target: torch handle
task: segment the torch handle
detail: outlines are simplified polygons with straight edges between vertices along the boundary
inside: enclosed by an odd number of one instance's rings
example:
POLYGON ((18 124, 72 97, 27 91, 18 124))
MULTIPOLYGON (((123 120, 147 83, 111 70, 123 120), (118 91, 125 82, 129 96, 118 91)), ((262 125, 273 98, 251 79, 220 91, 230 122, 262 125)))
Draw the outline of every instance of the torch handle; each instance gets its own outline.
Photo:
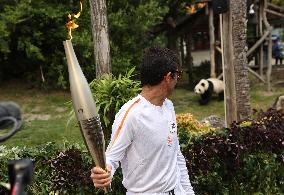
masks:
POLYGON ((105 195, 106 194, 110 192, 111 192, 111 190, 110 186, 108 186, 104 188, 105 195))
MULTIPOLYGON (((108 186, 104 187, 104 193, 107 194, 111 192, 111 188, 109 184, 108 186)), ((104 170, 108 172, 109 173, 110 173, 107 169, 105 164, 104 170)))

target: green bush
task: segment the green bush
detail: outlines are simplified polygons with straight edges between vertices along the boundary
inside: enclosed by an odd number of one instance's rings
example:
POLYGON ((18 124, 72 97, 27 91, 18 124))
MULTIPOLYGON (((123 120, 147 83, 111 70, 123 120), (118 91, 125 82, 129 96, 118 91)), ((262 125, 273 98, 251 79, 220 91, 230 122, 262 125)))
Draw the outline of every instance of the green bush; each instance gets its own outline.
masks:
POLYGON ((90 85, 94 98, 96 101, 97 108, 100 115, 105 134, 106 140, 110 139, 111 131, 111 126, 114 120, 115 115, 124 104, 137 95, 140 91, 140 82, 130 79, 133 77, 134 67, 123 76, 121 74, 117 77, 113 76, 106 76, 100 79, 96 79, 91 82, 90 85))
MULTIPOLYGON (((46 143, 48 144, 38 147, 34 148, 20 147, 16 147, 8 148, 4 146, 0 146, 0 168, 1 182, 8 182, 8 169, 7 164, 9 160, 15 160, 20 159, 27 158, 32 160, 34 164, 34 180, 33 184, 29 187, 29 191, 33 194, 41 194, 39 193, 47 194, 48 191, 50 191, 50 180, 52 168, 48 166, 48 159, 57 154, 58 148, 51 143, 46 143)), ((5 190, 2 186, 0 189, 0 194, 4 194, 5 190)))
MULTIPOLYGON (((109 141, 111 134, 111 126, 114 120, 115 115, 124 104, 137 95, 140 91, 140 82, 132 79, 134 75, 135 68, 131 68, 123 77, 120 73, 118 77, 110 75, 106 75, 99 79, 95 79, 90 83, 90 87, 94 98, 95 99, 98 112, 99 113, 106 140, 109 141)), ((74 112, 71 112, 71 116, 70 119, 74 118, 74 112)))
POLYGON ((263 194, 282 194, 284 191, 284 167, 279 160, 276 154, 272 153, 258 153, 254 154, 249 154, 245 155, 243 162, 243 169, 237 172, 237 176, 236 177, 240 183, 238 185, 234 184, 235 188, 239 187, 241 191, 250 193, 250 194, 254 193, 263 194))
POLYGON ((176 114, 176 118, 178 127, 178 131, 179 141, 181 148, 185 148, 189 146, 188 145, 192 143, 191 140, 193 137, 200 136, 207 133, 216 131, 216 129, 200 123, 191 113, 184 113, 182 114, 176 114))
MULTIPOLYGON (((27 158, 31 159, 33 161, 34 169, 34 179, 32 184, 27 187, 27 192, 31 194, 103 194, 103 190, 96 190, 90 178, 90 171, 94 164, 93 163, 84 145, 73 145, 65 144, 64 149, 52 143, 48 143, 36 148, 17 147, 9 148, 0 145, 0 152, 1 156, 0 161, 0 168, 1 182, 8 182, 7 164, 8 160, 27 158)), ((125 190, 121 183, 121 171, 119 169, 113 178, 112 189, 112 194, 114 195, 125 194, 125 190)), ((2 186, 0 186, 0 194, 4 194, 8 191, 2 186)))
POLYGON ((232 124, 230 128, 222 129, 204 134, 195 136, 191 134, 187 137, 191 140, 183 140, 187 145, 182 150, 187 160, 187 165, 189 170, 192 183, 197 194, 282 194, 284 186, 283 148, 284 134, 284 117, 278 112, 270 108, 267 112, 260 112, 256 115, 254 120, 245 121, 232 124))
MULTIPOLYGON (((185 143, 182 151, 186 159, 190 177, 196 194, 264 194, 283 194, 284 186, 283 146, 284 132, 284 116, 272 109, 265 112, 259 113, 254 120, 237 123, 232 124, 231 128, 198 133, 189 131, 183 131, 183 135, 187 132, 190 136, 183 136, 181 143, 185 143)), ((32 194, 102 194, 102 190, 95 190, 89 176, 93 164, 85 146, 77 144, 73 145, 65 144, 63 148, 48 142, 46 145, 34 148, 18 147, 8 148, 4 146, 0 146, 0 168, 1 182, 8 182, 7 165, 8 160, 26 158, 32 159, 34 163, 34 182, 28 187, 28 192, 32 194)), ((113 194, 117 195, 121 194, 125 194, 125 190, 121 183, 122 179, 121 170, 118 170, 114 177, 112 185, 113 194)), ((0 187, 0 194, 5 194, 4 187, 0 187)), ((195 120, 192 125, 188 126, 195 127, 195 120)))

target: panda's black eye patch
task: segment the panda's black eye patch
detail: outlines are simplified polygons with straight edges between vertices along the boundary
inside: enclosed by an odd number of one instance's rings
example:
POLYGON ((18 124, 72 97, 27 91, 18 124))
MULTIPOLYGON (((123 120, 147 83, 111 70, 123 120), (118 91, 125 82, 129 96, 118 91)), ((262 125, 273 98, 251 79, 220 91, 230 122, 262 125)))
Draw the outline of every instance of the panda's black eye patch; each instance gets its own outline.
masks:
POLYGON ((204 87, 206 85, 203 83, 201 83, 201 86, 204 87))

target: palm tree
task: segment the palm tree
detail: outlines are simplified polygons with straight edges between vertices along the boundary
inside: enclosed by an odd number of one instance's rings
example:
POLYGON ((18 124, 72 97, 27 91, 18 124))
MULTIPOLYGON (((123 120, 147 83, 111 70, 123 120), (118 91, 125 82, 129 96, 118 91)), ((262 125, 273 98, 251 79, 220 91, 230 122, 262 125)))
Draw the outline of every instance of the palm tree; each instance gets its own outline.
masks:
POLYGON ((235 81, 236 96, 237 112, 237 121, 247 118, 250 114, 251 111, 250 106, 250 101, 249 88, 248 70, 247 68, 248 64, 246 55, 247 51, 247 46, 246 42, 247 38, 247 0, 233 0, 235 1, 230 1, 230 5, 232 17, 232 34, 233 40, 234 56, 234 60, 233 65, 234 63, 235 81))

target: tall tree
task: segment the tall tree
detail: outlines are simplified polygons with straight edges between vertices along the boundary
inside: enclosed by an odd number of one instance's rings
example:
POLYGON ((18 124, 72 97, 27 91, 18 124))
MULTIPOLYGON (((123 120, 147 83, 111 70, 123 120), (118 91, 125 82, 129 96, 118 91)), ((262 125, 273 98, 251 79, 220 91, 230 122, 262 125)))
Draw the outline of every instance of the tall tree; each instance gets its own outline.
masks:
POLYGON ((104 0, 89 0, 90 6, 91 18, 92 26, 92 30, 94 46, 94 51, 96 66, 96 77, 98 78, 102 76, 103 74, 107 74, 111 73, 110 58, 110 49, 109 40, 108 29, 107 14, 106 1, 104 0))
POLYGON ((237 110, 237 120, 246 119, 250 114, 250 97, 249 92, 250 86, 249 88, 248 69, 248 64, 246 55, 247 51, 247 42, 246 44, 247 36, 247 31, 246 33, 247 25, 247 0, 236 0, 232 1, 230 6, 232 15, 232 24, 233 22, 232 28, 234 55, 234 60, 233 65, 234 63, 235 81, 236 96, 237 110))
POLYGON ((189 33, 184 36, 185 37, 186 47, 186 52, 185 63, 185 67, 189 68, 188 69, 188 78, 189 84, 188 82, 189 89, 193 90, 194 88, 193 71, 193 59, 191 49, 192 51, 192 33, 190 30, 189 33))

